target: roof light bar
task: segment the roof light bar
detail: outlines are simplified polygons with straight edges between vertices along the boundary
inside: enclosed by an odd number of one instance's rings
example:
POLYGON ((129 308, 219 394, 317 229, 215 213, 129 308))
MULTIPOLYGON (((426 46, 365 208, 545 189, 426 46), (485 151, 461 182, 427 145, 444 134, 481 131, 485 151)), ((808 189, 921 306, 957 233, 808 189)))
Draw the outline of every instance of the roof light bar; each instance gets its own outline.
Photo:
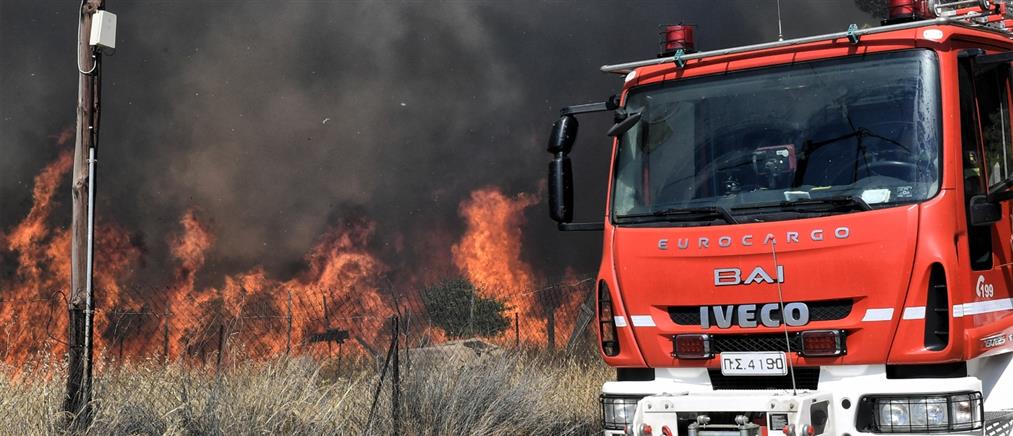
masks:
MULTIPOLYGON (((967 26, 972 26, 966 21, 990 16, 990 13, 972 12, 964 15, 940 17, 928 20, 915 21, 856 30, 852 32, 847 31, 808 37, 709 51, 682 55, 678 58, 683 61, 736 54, 759 50, 787 47, 829 40, 848 40, 849 36, 862 36, 923 27, 952 24, 967 26)), ((675 63, 676 56, 668 56, 652 59, 601 66, 600 71, 609 73, 627 74, 637 68, 656 65, 675 63)), ((997 31, 999 30, 995 28, 978 26, 974 28, 997 31)))

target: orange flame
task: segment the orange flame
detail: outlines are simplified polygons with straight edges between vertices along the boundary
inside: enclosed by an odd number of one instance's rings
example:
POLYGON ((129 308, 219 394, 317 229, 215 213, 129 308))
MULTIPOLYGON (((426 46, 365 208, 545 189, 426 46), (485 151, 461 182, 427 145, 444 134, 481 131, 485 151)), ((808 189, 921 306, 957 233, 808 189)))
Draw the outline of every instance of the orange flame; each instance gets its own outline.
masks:
POLYGON ((348 330, 351 339, 364 346, 376 344, 384 322, 392 313, 373 282, 385 270, 385 266, 364 248, 374 229, 372 223, 328 231, 306 255, 307 270, 298 277, 285 281, 273 280, 261 266, 234 276, 228 276, 221 288, 195 289, 195 279, 214 240, 206 225, 199 221, 193 211, 188 211, 180 221, 184 232, 170 240, 171 251, 180 264, 171 293, 172 318, 165 320, 170 359, 184 355, 205 357, 224 344, 214 335, 242 335, 241 347, 250 355, 266 356, 289 352, 298 353, 317 349, 313 336, 332 328, 348 330), (353 319, 342 317, 341 313, 368 314, 366 318, 353 319))
MULTIPOLYGON (((201 281, 216 240, 212 227, 193 207, 180 216, 178 231, 167 238, 169 253, 174 261, 173 282, 161 291, 131 292, 126 288, 143 253, 125 229, 113 222, 99 220, 95 244, 95 339, 96 355, 119 353, 122 358, 161 356, 171 359, 208 359, 222 346, 243 356, 272 356, 284 353, 322 354, 333 342, 336 328, 348 332, 347 350, 382 352, 386 347, 388 320, 395 312, 392 293, 381 292, 379 284, 392 269, 368 248, 376 227, 371 221, 346 223, 326 231, 305 255, 302 272, 290 278, 275 278, 260 266, 216 280, 201 281)), ((424 236, 426 246, 450 246, 453 267, 446 260, 432 260, 435 267, 405 274, 398 282, 419 285, 454 267, 480 289, 484 296, 504 301, 522 322, 519 338, 530 345, 560 344, 573 329, 583 293, 552 290, 522 257, 522 241, 525 211, 540 201, 538 195, 522 193, 511 197, 493 186, 475 190, 458 208, 467 228, 454 245, 446 229, 437 229, 424 236)), ((50 225, 57 191, 74 164, 70 152, 62 153, 35 177, 32 207, 22 221, 6 233, 0 231, 0 257, 16 259, 15 279, 0 285, 0 359, 17 367, 39 352, 63 353, 67 326, 66 296, 70 275, 70 230, 50 225)), ((447 336, 431 323, 420 333, 431 342, 444 342, 447 336)), ((393 235, 398 254, 408 253, 400 236, 393 235)), ((418 292, 408 292, 400 301, 419 300, 418 292)), ((571 271, 567 271, 568 282, 577 280, 571 271)), ((513 339, 512 330, 499 339, 513 339)))
POLYGON ((196 274, 204 265, 206 252, 210 249, 214 242, 214 237, 206 226, 197 219, 195 210, 191 209, 186 211, 180 221, 183 228, 182 234, 170 239, 170 250, 173 256, 181 262, 176 271, 177 288, 173 292, 191 293, 193 290, 196 274))
POLYGON ((465 220, 467 227, 460 241, 451 248, 455 263, 462 273, 487 296, 504 301, 523 318, 526 328, 520 332, 521 340, 542 345, 555 342, 565 336, 564 328, 573 326, 572 312, 579 303, 579 298, 570 297, 578 293, 561 294, 558 289, 536 289, 544 280, 537 278, 530 265, 522 259, 522 227, 525 222, 523 212, 540 201, 536 195, 522 193, 510 198, 497 188, 491 187, 474 191, 468 200, 461 203, 459 213, 465 220), (544 296, 552 298, 540 298, 540 293, 557 291, 544 296))
POLYGON ((40 241, 46 238, 50 233, 47 221, 55 205, 52 199, 61 180, 70 170, 73 162, 71 152, 64 152, 59 154, 56 160, 45 167, 35 178, 33 190, 33 205, 25 219, 20 222, 7 237, 8 249, 19 253, 18 273, 26 277, 35 278, 39 277, 42 273, 41 269, 46 265, 45 258, 39 251, 41 247, 40 241))
MULTIPOLYGON (((67 327, 66 302, 70 279, 70 257, 71 235, 68 229, 50 227, 48 222, 56 205, 54 198, 61 183, 73 165, 72 153, 64 150, 34 178, 33 203, 28 215, 5 237, 6 249, 17 253, 17 271, 13 283, 0 283, 0 358, 15 365, 23 363, 34 354, 48 351, 58 355, 65 352, 64 341, 67 327)), ((140 252, 131 242, 125 231, 118 226, 100 221, 97 225, 95 245, 96 249, 94 286, 97 299, 94 303, 96 310, 119 304, 121 283, 129 279, 132 264, 140 258, 140 252)), ((94 326, 99 333, 108 327, 108 318, 96 317, 94 326)), ((64 131, 58 138, 59 145, 70 140, 72 135, 64 131)), ((99 347, 106 345, 103 336, 97 333, 94 346, 99 347)))
POLYGON ((69 232, 62 230, 54 231, 47 226, 47 221, 55 205, 53 198, 62 178, 68 173, 72 165, 72 155, 64 151, 35 177, 33 191, 33 204, 28 214, 6 237, 7 249, 17 253, 18 264, 14 282, 0 287, 0 337, 0 356, 10 363, 21 364, 31 355, 43 351, 51 345, 62 351, 61 345, 51 338, 63 338, 66 327, 66 317, 58 312, 63 302, 55 298, 55 291, 68 288, 69 278, 69 232))

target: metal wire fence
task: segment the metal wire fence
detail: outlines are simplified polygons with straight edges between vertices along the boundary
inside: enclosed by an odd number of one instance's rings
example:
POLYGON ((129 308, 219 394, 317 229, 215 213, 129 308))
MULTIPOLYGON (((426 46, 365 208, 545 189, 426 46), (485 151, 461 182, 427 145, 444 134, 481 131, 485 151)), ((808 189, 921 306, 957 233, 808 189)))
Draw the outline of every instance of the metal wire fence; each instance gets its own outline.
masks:
MULTIPOLYGON (((111 294, 96 290, 94 355, 104 364, 137 360, 158 360, 220 365, 238 360, 268 359, 287 355, 339 360, 351 357, 383 358, 389 342, 394 317, 400 320, 401 347, 424 353, 436 350, 463 360, 490 348, 519 348, 552 351, 572 350, 592 339, 591 321, 594 311, 593 278, 578 278, 500 297, 473 288, 445 286, 434 291, 381 289, 370 292, 325 288, 274 289, 236 295, 212 292, 172 299, 168 289, 125 288, 111 294)), ((64 291, 36 292, 36 298, 21 300, 0 298, 0 361, 17 367, 43 357, 58 358, 65 353, 67 305, 64 291)))

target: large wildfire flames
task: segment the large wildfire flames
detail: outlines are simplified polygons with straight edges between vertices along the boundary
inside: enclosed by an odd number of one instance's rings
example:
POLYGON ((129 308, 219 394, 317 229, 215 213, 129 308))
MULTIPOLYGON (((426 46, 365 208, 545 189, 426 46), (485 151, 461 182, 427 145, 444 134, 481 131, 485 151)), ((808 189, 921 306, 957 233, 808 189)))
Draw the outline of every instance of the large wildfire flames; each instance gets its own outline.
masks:
MULTIPOLYGON (((260 266, 214 281, 218 286, 199 285, 216 240, 210 224, 196 206, 182 213, 175 233, 165 236, 173 263, 172 282, 160 289, 132 290, 133 272, 144 259, 144 251, 124 227, 100 218, 96 234, 95 287, 95 348, 100 355, 120 358, 207 359, 221 346, 247 357, 327 351, 335 341, 327 334, 339 329, 348 331, 346 350, 376 352, 383 349, 395 306, 411 312, 419 290, 391 292, 389 275, 412 273, 392 270, 368 247, 376 225, 368 220, 346 221, 324 233, 304 256, 301 272, 290 278, 275 278, 260 266)), ((73 157, 66 151, 43 169, 34 179, 33 206, 21 222, 5 233, 0 230, 0 260, 17 264, 5 283, 0 275, 0 360, 16 366, 39 356, 64 354, 67 324, 66 301, 70 278, 70 229, 52 226, 56 193, 67 185, 73 157)), ((445 243, 459 274, 473 282, 483 295, 505 301, 511 316, 523 321, 524 328, 510 329, 497 338, 505 343, 517 340, 534 345, 551 345, 569 337, 584 293, 580 292, 557 292, 522 259, 521 242, 524 210, 538 203, 537 195, 508 196, 493 186, 474 191, 458 208, 466 226, 459 240, 445 243)), ((423 342, 444 340, 444 334, 425 322, 425 313, 419 315, 423 342)), ((57 143, 64 145, 71 135, 61 135, 57 143)), ((416 283, 426 279, 413 278, 403 283, 416 283)))
MULTIPOLYGON (((539 197, 523 193, 511 198, 494 188, 486 188, 472 192, 471 197, 460 205, 460 214, 466 221, 467 229, 461 240, 452 247, 453 259, 458 268, 489 297, 494 297, 509 304, 519 314, 523 315, 537 325, 536 332, 547 332, 543 335, 535 334, 523 339, 531 341, 552 341, 563 332, 569 333, 576 319, 573 315, 580 304, 579 293, 566 293, 567 298, 561 300, 552 288, 536 289, 544 281, 537 278, 530 265, 523 261, 521 255, 521 241, 524 210, 538 203, 539 197)), ((569 273, 567 282, 574 282, 573 274, 569 273)))

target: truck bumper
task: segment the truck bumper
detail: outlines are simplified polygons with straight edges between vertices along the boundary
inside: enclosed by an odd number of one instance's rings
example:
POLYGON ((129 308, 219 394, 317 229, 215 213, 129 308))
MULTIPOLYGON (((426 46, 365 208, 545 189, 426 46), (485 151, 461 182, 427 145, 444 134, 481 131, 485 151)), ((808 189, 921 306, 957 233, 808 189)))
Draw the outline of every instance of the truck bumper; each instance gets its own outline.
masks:
MULTIPOLYGON (((916 379, 887 379, 884 365, 823 366, 820 371, 817 390, 787 390, 713 390, 706 369, 688 368, 657 369, 655 381, 639 381, 609 382, 603 386, 603 414, 607 420, 604 435, 623 435, 626 428, 638 436, 646 423, 653 431, 653 435, 662 435, 665 427, 672 436, 692 434, 685 424, 696 416, 705 415, 712 418, 709 427, 696 425, 695 432, 698 436, 717 435, 750 435, 752 431, 733 430, 735 416, 744 415, 750 423, 762 426, 755 434, 777 436, 786 434, 782 431, 784 425, 793 426, 797 436, 805 435, 806 426, 818 425, 815 434, 860 436, 890 434, 886 431, 871 432, 867 423, 875 419, 875 397, 899 398, 940 395, 976 395, 980 402, 981 381, 975 377, 916 379), (620 412, 609 399, 622 399, 627 406, 620 412), (825 409, 825 422, 820 422, 819 414, 825 409), (620 428, 620 414, 624 422, 620 428)), ((902 429, 904 434, 983 435, 983 423, 979 422, 973 430, 945 430, 920 433, 909 428, 902 429)))

